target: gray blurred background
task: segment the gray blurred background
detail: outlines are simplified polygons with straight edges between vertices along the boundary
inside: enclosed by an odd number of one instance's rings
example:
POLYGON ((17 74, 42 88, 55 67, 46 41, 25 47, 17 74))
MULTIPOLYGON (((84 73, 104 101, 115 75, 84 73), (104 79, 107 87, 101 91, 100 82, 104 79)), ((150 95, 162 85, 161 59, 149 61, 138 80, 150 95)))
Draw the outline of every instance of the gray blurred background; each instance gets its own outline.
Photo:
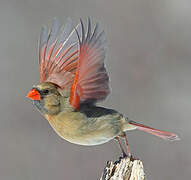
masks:
POLYGON ((50 24, 55 15, 63 24, 68 16, 72 18, 75 25, 80 17, 85 18, 89 16, 101 23, 106 32, 108 41, 108 54, 106 63, 111 79, 112 93, 102 105, 119 110, 130 118, 154 127, 178 133, 182 141, 172 142, 167 142, 143 132, 133 131, 128 133, 132 153, 143 161, 148 180, 183 180, 190 179, 191 171, 191 135, 190 131, 191 121, 191 0, 170 0, 166 1, 138 0, 35 0, 0 0, 0 80, 1 84, 0 93, 0 111, 1 115, 0 122, 0 180, 7 180, 84 180, 95 180, 99 178, 107 160, 116 160, 120 155, 120 150, 114 141, 96 147, 85 147, 71 144, 59 138, 47 122, 25 96, 32 85, 39 82, 38 51, 38 38, 42 24, 50 24))

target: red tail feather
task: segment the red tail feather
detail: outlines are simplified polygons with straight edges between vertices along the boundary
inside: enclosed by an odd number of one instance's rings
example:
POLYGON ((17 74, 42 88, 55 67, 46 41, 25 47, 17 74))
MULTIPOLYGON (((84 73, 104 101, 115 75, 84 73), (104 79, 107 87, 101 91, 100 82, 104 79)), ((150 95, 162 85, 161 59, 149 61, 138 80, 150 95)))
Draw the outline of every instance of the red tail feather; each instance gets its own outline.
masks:
POLYGON ((141 130, 150 134, 157 136, 166 140, 174 141, 175 140, 179 140, 179 138, 176 134, 169 132, 156 129, 140 124, 133 121, 130 121, 129 124, 130 124, 137 127, 137 129, 141 130))

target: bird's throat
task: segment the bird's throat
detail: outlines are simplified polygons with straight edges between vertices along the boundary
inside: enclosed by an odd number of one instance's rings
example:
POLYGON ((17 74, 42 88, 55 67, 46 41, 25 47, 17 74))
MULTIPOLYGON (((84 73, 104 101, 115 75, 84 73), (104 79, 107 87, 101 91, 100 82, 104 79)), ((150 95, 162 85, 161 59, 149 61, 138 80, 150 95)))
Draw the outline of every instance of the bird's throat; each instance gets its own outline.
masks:
POLYGON ((46 114, 51 115, 55 115, 59 113, 60 111, 60 107, 59 103, 58 105, 51 105, 53 106, 49 105, 47 106, 44 102, 43 100, 37 101, 34 100, 33 102, 35 106, 40 112, 41 114, 46 115, 46 114))

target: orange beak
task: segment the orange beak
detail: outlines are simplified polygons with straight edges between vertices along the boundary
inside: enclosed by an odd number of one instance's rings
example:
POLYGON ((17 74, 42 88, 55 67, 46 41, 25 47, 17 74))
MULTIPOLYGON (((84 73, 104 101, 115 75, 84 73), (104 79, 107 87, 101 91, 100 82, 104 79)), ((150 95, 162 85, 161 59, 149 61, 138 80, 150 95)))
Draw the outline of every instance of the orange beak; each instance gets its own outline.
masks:
POLYGON ((41 99, 40 94, 36 89, 31 89, 27 95, 28 98, 34 100, 40 100, 41 99))

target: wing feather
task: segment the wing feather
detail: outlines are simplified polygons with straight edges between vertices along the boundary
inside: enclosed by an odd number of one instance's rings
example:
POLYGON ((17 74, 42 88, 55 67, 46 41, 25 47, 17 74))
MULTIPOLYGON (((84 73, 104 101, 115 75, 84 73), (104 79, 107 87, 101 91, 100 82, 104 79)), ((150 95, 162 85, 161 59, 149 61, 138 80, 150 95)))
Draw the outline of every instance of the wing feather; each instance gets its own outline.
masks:
MULTIPOLYGON (((48 81, 56 84, 63 89, 67 86, 71 86, 74 78, 74 74, 77 67, 78 56, 79 52, 79 43, 77 35, 75 30, 72 31, 72 22, 70 18, 68 18, 66 24, 60 29, 59 23, 57 19, 55 17, 50 31, 49 33, 48 30, 46 26, 43 27, 41 32, 39 46, 39 53, 40 75, 40 81, 43 82, 48 81)), ((78 30, 80 32, 79 27, 78 30)))
POLYGON ((77 109, 80 109, 80 104, 86 101, 90 102, 94 102, 102 100, 106 98, 110 91, 109 88, 109 78, 105 68, 104 62, 106 50, 106 45, 105 34, 103 30, 100 34, 97 27, 99 27, 98 22, 95 27, 92 33, 91 31, 91 24, 90 19, 88 19, 87 31, 86 35, 83 22, 80 19, 81 33, 81 37, 76 29, 78 37, 80 46, 79 55, 77 66, 73 83, 71 88, 70 97, 70 101, 71 105, 77 109))

